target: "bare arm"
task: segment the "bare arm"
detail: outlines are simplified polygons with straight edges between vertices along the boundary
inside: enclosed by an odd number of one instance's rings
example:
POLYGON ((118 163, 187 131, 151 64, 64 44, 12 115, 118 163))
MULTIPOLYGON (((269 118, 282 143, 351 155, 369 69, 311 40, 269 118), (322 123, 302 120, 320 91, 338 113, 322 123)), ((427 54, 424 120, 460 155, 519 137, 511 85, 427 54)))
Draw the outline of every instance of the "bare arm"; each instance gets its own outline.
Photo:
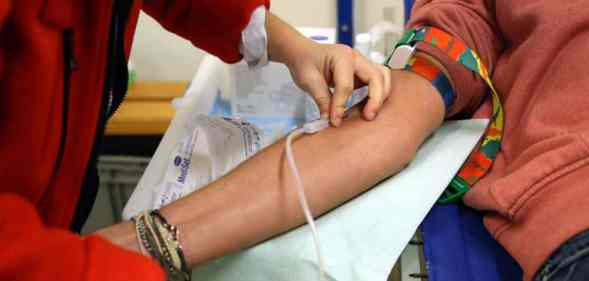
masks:
MULTIPOLYGON (((341 128, 328 128, 314 135, 304 136, 295 141, 293 148, 311 207, 315 215, 321 214, 339 205, 371 187, 379 181, 397 172, 411 160, 420 144, 441 124, 444 114, 444 105, 436 90, 424 79, 414 74, 403 71, 392 71, 392 90, 389 98, 379 113, 379 117, 370 122, 355 116, 344 122, 341 128)), ((178 225, 182 234, 181 241, 189 264, 194 265, 251 245, 304 223, 304 218, 298 204, 292 178, 284 157, 284 142, 279 142, 262 151, 230 173, 201 190, 164 207, 161 211, 171 224, 178 225)), ((127 248, 138 250, 132 223, 126 222, 103 230, 98 233, 127 248)))

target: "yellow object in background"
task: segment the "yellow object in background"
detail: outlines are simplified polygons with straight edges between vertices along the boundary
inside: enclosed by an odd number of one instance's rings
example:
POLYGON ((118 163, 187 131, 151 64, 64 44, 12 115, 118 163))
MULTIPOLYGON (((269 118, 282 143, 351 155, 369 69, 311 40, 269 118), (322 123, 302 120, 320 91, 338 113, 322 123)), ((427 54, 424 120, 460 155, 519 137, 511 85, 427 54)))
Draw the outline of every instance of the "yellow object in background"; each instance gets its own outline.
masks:
POLYGON ((126 98, 117 111, 108 122, 106 128, 106 135, 163 135, 172 119, 175 111, 171 104, 172 99, 181 96, 189 84, 185 81, 135 81, 129 88, 126 98))

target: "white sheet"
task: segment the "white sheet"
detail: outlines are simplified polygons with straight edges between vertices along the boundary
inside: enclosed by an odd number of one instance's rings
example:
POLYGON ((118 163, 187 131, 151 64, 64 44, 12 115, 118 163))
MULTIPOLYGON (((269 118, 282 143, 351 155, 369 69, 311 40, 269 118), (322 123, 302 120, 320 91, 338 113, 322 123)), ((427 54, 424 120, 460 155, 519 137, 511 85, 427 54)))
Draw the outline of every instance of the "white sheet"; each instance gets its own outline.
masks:
MULTIPOLYGON (((400 173, 386 180, 367 192, 318 219, 317 223, 326 265, 328 280, 347 281, 373 281, 386 280, 393 265, 425 216, 450 181, 479 139, 487 125, 487 120, 449 121, 441 128, 423 145, 410 165, 400 173)), ((203 281, 306 281, 317 280, 317 264, 309 228, 305 225, 246 250, 215 260, 195 269, 193 273, 193 281, 203 281)))

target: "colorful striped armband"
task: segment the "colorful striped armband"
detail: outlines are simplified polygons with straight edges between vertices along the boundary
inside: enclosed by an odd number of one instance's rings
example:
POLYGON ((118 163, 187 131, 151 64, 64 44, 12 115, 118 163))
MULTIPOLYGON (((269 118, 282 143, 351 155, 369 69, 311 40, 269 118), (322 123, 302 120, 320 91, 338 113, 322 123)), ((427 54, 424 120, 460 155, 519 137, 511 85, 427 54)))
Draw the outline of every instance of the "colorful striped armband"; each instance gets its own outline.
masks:
POLYGON ((404 69, 412 72, 422 77, 431 82, 441 96, 445 105, 446 113, 453 104, 455 99, 455 95, 451 84, 449 80, 443 72, 430 61, 424 57, 413 56, 406 65, 404 69))

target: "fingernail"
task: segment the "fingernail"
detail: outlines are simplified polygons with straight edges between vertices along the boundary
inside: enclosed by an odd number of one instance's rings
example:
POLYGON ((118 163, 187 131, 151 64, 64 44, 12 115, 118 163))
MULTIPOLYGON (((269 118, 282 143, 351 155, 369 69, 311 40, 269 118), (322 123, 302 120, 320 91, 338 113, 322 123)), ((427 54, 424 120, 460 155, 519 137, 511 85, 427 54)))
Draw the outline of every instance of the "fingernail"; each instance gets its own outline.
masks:
POLYGON ((339 115, 333 114, 331 118, 331 122, 334 127, 339 127, 341 120, 338 116, 339 115))
POLYGON ((342 120, 344 117, 344 115, 345 111, 338 111, 336 114, 335 119, 337 122, 337 126, 341 125, 342 121, 342 120))
POLYGON ((376 116, 377 115, 373 112, 369 112, 368 114, 367 112, 367 118, 370 120, 374 120, 374 119, 376 116))

